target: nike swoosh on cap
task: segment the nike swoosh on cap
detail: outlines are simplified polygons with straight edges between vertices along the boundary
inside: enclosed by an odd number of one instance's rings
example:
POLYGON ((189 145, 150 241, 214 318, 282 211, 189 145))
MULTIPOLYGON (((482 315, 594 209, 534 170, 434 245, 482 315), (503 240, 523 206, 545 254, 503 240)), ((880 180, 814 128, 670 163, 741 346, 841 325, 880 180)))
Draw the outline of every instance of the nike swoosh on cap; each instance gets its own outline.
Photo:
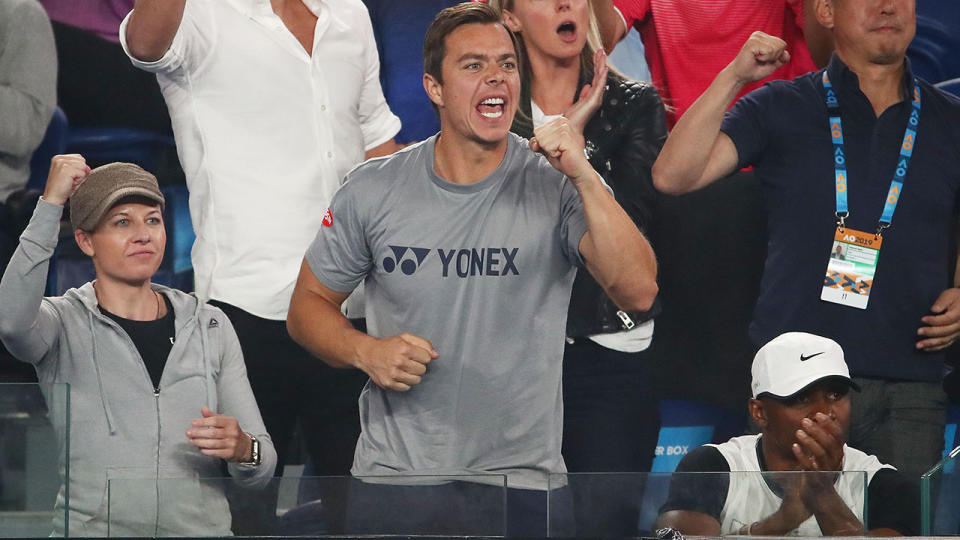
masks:
POLYGON ((824 354, 825 350, 824 352, 815 353, 807 356, 805 356, 801 354, 800 357, 800 361, 805 361, 819 355, 824 354))

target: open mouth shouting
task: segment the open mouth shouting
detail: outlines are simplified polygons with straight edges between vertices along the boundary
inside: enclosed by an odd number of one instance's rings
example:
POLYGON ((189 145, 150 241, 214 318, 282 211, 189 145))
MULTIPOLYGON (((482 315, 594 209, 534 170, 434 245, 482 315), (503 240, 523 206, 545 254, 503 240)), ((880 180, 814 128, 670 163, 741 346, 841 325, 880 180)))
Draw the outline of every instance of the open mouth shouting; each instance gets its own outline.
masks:
POLYGON ((503 117, 505 100, 501 97, 488 97, 479 103, 476 108, 479 113, 486 118, 495 119, 503 117))
POLYGON ((557 33, 562 41, 569 43, 576 41, 577 37, 577 29, 576 24, 572 21, 566 21, 558 26, 557 33))

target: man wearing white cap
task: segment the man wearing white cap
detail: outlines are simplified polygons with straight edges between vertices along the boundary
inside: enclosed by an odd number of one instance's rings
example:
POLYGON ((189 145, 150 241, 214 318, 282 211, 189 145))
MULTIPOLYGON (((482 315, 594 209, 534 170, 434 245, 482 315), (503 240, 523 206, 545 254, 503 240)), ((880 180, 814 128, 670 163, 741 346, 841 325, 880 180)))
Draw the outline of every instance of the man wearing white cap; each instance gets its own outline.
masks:
POLYGON ((778 336, 759 350, 752 364, 752 396, 748 410, 762 433, 734 438, 723 444, 702 446, 685 455, 676 472, 757 472, 810 471, 822 474, 790 475, 751 474, 679 475, 672 480, 669 497, 657 521, 657 527, 672 526, 685 534, 711 536, 733 534, 784 536, 898 535, 919 534, 919 495, 915 486, 890 465, 881 464, 877 458, 845 445, 850 425, 850 388, 859 389, 850 377, 841 347, 832 340, 806 333, 792 332, 778 336), (868 487, 864 490, 864 474, 824 475, 829 471, 850 473, 863 470, 868 487), (864 523, 864 512, 870 517, 867 531, 864 523))

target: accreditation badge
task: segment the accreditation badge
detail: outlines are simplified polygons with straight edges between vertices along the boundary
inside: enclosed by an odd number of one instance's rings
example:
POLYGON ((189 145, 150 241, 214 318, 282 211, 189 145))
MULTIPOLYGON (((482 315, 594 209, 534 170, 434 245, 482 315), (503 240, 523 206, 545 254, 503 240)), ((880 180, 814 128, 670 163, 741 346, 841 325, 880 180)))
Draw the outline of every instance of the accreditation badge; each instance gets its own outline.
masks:
POLYGON ((882 238, 876 234, 858 231, 848 228, 837 228, 828 263, 821 296, 821 300, 866 310, 878 261, 882 238))

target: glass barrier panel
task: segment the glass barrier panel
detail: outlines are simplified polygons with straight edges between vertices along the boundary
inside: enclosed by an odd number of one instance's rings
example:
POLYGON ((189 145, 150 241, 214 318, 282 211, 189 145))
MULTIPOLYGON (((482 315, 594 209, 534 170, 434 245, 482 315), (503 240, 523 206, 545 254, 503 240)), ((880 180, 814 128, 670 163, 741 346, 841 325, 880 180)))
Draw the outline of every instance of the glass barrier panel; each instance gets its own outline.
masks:
POLYGON ((947 536, 960 535, 960 470, 958 464, 960 460, 960 446, 952 450, 946 457, 921 477, 921 513, 922 517, 921 532, 924 536, 947 536))
POLYGON ((759 532, 755 529, 763 522, 769 536, 824 536, 816 518, 853 519, 867 524, 866 472, 790 472, 621 473, 581 473, 555 474, 550 476, 548 493, 549 537, 612 537, 655 536, 655 530, 670 525, 687 535, 725 536, 759 532), (709 531, 690 527, 695 522, 714 528, 709 531))
MULTIPOLYGON (((181 478, 138 476, 138 471, 126 470, 108 474, 107 512, 102 536, 119 537, 332 536, 396 535, 403 536, 504 536, 506 529, 506 477, 502 475, 453 476, 331 477, 272 478, 263 487, 247 488, 230 478, 181 478)), ((546 499, 544 495, 542 519, 546 520, 546 499)))
POLYGON ((0 384, 0 538, 41 537, 67 534, 67 509, 69 505, 69 491, 64 480, 69 478, 69 463, 66 458, 69 454, 69 388, 67 384, 12 384, 0 384))

